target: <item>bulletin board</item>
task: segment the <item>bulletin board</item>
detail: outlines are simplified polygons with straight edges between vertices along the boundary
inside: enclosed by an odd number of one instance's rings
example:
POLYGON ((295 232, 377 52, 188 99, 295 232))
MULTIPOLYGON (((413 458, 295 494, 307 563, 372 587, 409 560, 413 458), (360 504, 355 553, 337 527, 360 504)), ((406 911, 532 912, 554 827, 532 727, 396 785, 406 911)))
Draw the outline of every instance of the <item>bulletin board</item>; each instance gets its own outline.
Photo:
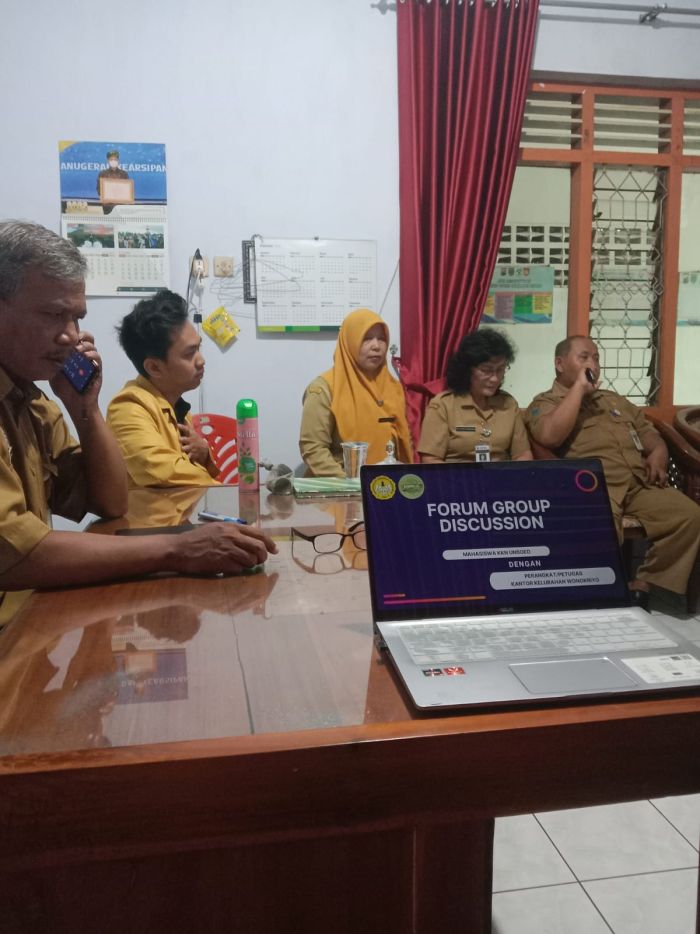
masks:
POLYGON ((337 329, 348 312, 361 307, 376 308, 376 241, 364 240, 266 238, 258 236, 254 238, 254 273, 258 330, 269 332, 314 332, 337 329))
POLYGON ((482 318, 483 323, 495 324, 542 323, 551 324, 553 303, 554 271, 551 267, 542 265, 524 266, 499 266, 495 268, 482 318))

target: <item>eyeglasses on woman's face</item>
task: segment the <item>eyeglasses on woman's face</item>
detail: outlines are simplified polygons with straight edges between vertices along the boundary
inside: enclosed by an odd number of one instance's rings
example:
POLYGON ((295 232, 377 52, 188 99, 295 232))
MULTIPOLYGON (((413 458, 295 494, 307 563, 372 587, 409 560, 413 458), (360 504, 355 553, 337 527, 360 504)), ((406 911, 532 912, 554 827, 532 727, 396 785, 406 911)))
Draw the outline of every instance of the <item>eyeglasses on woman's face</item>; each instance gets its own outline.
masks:
POLYGON ((350 538, 357 549, 366 550, 366 537, 364 521, 360 520, 349 527, 349 531, 344 533, 336 532, 325 532, 311 535, 301 532, 298 528, 291 527, 292 541, 296 538, 312 543, 315 551, 319 554, 329 554, 340 550, 346 538, 350 538))
POLYGON ((472 373, 485 380, 495 378, 502 381, 509 368, 509 365, 505 363, 500 364, 484 363, 474 367, 472 373))

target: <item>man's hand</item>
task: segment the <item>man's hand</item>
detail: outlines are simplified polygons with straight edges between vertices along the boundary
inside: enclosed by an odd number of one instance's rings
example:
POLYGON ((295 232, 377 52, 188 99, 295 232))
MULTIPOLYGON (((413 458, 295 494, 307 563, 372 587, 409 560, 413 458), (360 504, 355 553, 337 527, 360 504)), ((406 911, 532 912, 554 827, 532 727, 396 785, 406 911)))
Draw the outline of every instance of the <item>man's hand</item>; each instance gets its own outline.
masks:
POLYGON ((277 554, 277 547, 273 540, 258 529, 227 522, 214 522, 174 537, 173 546, 175 550, 173 557, 174 569, 181 573, 198 574, 235 574, 263 563, 269 554, 277 554))
POLYGON ((71 384, 64 374, 60 372, 49 382, 53 391, 64 404, 74 422, 79 419, 83 419, 93 410, 97 409, 99 393, 102 385, 102 361, 94 343, 94 337, 90 332, 80 331, 77 345, 74 349, 82 353, 96 365, 97 371, 83 393, 79 393, 71 384))
POLYGON ((558 405, 550 411, 540 416, 531 427, 533 438, 541 445, 553 451, 563 445, 565 441, 574 428, 584 399, 596 392, 599 387, 599 380, 592 384, 585 375, 585 367, 581 367, 577 373, 566 394, 558 405))
POLYGON ((198 435, 191 425, 178 423, 178 428, 180 435, 180 440, 182 449, 192 462, 206 466, 210 458, 210 450, 206 441, 198 435))
POLYGON ((668 474, 667 470, 668 454, 665 444, 661 444, 654 447, 645 455, 645 464, 648 483, 658 485, 656 486, 664 487, 668 485, 668 474))
POLYGON ((586 368, 584 367, 579 370, 575 384, 575 385, 582 390, 584 395, 591 395, 599 389, 600 385, 600 379, 592 383, 586 375, 586 368))

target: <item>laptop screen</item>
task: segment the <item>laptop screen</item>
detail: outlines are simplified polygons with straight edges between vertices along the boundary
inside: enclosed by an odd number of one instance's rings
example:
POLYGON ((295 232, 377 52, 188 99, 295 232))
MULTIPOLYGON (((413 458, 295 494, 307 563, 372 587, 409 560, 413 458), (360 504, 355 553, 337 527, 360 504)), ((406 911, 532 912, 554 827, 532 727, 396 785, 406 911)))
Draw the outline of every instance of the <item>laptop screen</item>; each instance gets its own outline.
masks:
POLYGON ((476 615, 535 610, 565 610, 628 605, 629 597, 601 464, 596 460, 554 460, 534 462, 462 463, 434 465, 380 465, 363 467, 361 474, 373 608, 378 621, 476 615))

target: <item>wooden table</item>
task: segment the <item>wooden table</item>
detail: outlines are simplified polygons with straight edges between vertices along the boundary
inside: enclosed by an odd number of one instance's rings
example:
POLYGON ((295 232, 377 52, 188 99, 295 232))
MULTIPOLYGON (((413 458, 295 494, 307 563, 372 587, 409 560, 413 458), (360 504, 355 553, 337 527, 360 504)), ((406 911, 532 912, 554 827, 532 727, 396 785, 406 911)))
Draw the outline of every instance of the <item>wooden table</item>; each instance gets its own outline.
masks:
POLYGON ((266 496, 238 503, 234 488, 164 494, 148 491, 133 497, 131 513, 116 525, 177 522, 202 508, 247 516, 273 531, 281 549, 261 573, 226 580, 169 577, 34 594, 0 636, 0 924, 2 932, 252 932, 404 933, 453 930, 465 934, 489 931, 493 816, 700 791, 700 697, 457 715, 417 715, 373 644, 364 554, 351 549, 315 562, 309 545, 288 538, 291 524, 309 530, 343 528, 359 517, 357 501, 294 504, 291 498, 266 496))

